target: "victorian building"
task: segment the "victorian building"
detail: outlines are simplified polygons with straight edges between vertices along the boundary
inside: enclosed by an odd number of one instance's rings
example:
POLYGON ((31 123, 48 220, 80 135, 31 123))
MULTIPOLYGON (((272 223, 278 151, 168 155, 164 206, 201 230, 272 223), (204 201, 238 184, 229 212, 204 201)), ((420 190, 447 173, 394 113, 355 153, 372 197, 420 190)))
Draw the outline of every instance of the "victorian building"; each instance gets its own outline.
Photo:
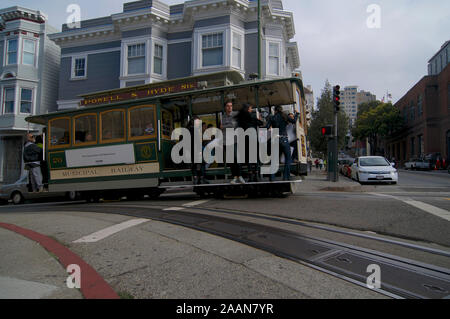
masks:
POLYGON ((47 24, 47 17, 41 12, 16 6, 0 10, 0 131, 0 183, 10 183, 16 181, 23 172, 22 161, 22 150, 27 131, 38 131, 37 127, 29 124, 24 120, 27 116, 45 113, 56 110, 60 56, 60 48, 48 38, 49 34, 58 31, 47 24))
MULTIPOLYGON (((61 69, 59 77, 58 109, 79 108, 80 95, 91 92, 108 90, 221 71, 234 70, 240 73, 244 78, 248 78, 250 74, 258 72, 258 50, 257 1, 239 0, 195 0, 170 6, 160 1, 143 0, 123 4, 123 12, 96 19, 81 21, 80 28, 71 28, 67 25, 63 25, 62 32, 52 35, 51 39, 61 47, 61 69)), ((295 33, 293 14, 284 10, 281 1, 271 0, 262 0, 262 77, 267 79, 290 76, 300 65, 298 48, 296 42, 290 42, 295 33)))

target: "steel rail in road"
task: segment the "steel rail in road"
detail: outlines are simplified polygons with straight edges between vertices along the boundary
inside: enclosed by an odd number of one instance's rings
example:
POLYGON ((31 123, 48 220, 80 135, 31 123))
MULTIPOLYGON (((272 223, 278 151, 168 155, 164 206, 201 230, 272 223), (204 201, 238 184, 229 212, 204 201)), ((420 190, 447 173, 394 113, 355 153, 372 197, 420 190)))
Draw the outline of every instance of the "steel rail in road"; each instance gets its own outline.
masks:
MULTIPOLYGON (((368 270, 368 265, 376 265, 380 268, 382 287, 375 291, 394 298, 426 298, 441 299, 450 297, 450 269, 442 268, 363 248, 336 242, 302 236, 291 231, 238 220, 184 211, 164 211, 160 209, 141 209, 132 208, 136 211, 123 213, 123 207, 117 207, 119 214, 167 222, 216 235, 260 249, 267 251, 275 255, 292 260, 367 288, 368 270)), ((90 206, 88 210, 97 209, 111 213, 111 206, 95 207, 90 206)))
MULTIPOLYGON (((357 232, 344 230, 322 225, 312 224, 307 222, 276 215, 270 215, 262 213, 253 213, 245 211, 220 209, 207 207, 208 208, 195 206, 195 210, 207 211, 218 213, 233 215, 241 217, 248 217, 267 220, 287 224, 305 227, 330 232, 366 239, 408 248, 446 257, 450 257, 450 251, 443 250, 410 243, 404 241, 380 237, 375 235, 359 233, 357 232)), ((128 208, 126 207, 145 208, 166 207, 170 207, 175 205, 166 205, 158 203, 158 205, 115 205, 115 207, 121 207, 128 208)))
MULTIPOLYGON (((394 298, 444 299, 450 297, 450 269, 434 266, 368 249, 322 239, 303 236, 297 233, 269 226, 202 213, 185 211, 165 211, 161 208, 149 207, 138 207, 131 205, 77 205, 75 210, 96 213, 110 213, 149 219, 173 224, 205 232, 245 244, 266 251, 283 258, 291 260, 342 279, 367 288, 369 275, 368 266, 377 265, 381 271, 381 288, 374 291, 394 298)), ((46 211, 62 209, 55 206, 39 208, 46 211)))

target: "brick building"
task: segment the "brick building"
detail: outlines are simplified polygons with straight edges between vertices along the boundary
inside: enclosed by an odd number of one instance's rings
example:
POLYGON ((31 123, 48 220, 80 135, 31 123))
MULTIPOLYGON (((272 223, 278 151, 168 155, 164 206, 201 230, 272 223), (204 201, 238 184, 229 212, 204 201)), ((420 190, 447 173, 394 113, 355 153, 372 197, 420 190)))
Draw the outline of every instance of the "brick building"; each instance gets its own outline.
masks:
POLYGON ((429 62, 429 65, 435 65, 434 59, 439 58, 439 65, 444 66, 439 71, 431 74, 424 77, 401 98, 395 105, 400 111, 404 119, 406 125, 404 130, 392 138, 387 140, 386 156, 390 158, 394 157, 402 163, 414 157, 421 157, 426 155, 439 153, 442 158, 450 159, 450 65, 448 55, 449 41, 447 41, 429 62), (446 57, 442 62, 442 56, 446 57))

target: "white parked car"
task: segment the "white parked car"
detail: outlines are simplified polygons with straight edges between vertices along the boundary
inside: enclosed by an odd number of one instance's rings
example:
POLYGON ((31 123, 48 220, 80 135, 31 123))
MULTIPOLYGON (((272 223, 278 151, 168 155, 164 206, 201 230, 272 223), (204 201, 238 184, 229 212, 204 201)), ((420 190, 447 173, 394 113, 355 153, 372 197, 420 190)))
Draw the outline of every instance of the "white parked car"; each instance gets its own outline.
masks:
POLYGON ((430 168, 430 161, 425 159, 413 158, 404 164, 405 168, 405 170, 411 169, 411 170, 415 169, 416 170, 429 170, 430 168))
POLYGON ((360 157, 356 159, 351 168, 351 178, 361 183, 378 182, 385 182, 395 184, 398 182, 398 171, 393 167, 394 163, 391 163, 383 157, 379 156, 368 156, 364 157, 360 157))

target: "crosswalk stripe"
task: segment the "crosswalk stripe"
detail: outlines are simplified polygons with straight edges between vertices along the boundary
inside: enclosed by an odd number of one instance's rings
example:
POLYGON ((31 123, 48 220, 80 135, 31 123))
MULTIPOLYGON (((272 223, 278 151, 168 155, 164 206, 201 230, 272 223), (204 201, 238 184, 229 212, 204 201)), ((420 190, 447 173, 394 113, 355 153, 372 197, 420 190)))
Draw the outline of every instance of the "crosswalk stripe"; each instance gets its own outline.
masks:
POLYGON ((200 201, 196 201, 189 203, 183 204, 184 207, 192 207, 197 206, 208 202, 211 200, 198 200, 200 201))
POLYGON ((149 219, 132 219, 125 222, 118 224, 112 226, 101 230, 89 235, 83 237, 73 242, 74 243, 90 243, 97 242, 110 236, 128 228, 133 227, 138 225, 149 221, 149 219))
POLYGON ((404 199, 390 195, 375 193, 371 193, 369 194, 374 195, 380 197, 385 197, 390 198, 401 201, 409 205, 417 208, 421 210, 439 217, 444 219, 448 221, 450 221, 450 212, 444 209, 439 208, 432 205, 410 199, 408 198, 404 199))

